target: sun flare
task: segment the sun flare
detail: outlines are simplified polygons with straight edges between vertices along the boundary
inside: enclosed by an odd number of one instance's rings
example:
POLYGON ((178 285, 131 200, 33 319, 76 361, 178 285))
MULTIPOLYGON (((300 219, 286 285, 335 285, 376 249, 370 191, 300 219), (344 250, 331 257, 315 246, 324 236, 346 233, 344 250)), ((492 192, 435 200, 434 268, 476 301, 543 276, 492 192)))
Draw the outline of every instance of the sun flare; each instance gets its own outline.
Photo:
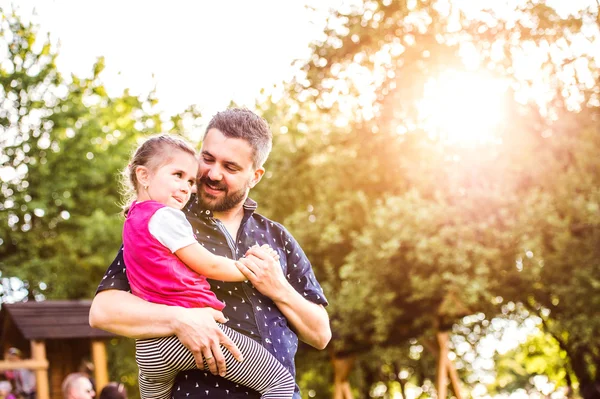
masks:
POLYGON ((423 98, 417 105, 420 120, 425 131, 434 139, 438 139, 455 145, 472 146, 487 143, 499 142, 499 126, 503 121, 505 114, 504 104, 506 92, 506 84, 502 80, 481 74, 453 71, 447 71, 436 78, 429 79, 425 85, 423 98))

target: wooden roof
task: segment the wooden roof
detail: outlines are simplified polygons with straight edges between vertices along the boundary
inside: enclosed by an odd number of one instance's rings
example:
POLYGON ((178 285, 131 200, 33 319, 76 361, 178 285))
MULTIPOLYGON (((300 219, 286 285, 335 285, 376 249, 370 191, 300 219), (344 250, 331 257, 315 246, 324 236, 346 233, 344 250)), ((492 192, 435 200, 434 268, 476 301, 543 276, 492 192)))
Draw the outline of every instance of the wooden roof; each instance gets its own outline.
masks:
MULTIPOLYGON (((27 340, 38 339, 60 339, 83 338, 110 338, 116 335, 89 326, 89 315, 91 300, 48 300, 39 302, 25 302, 9 304, 3 304, 0 313, 0 327, 15 326, 21 335, 27 340)), ((2 331, 0 335, 5 336, 6 331, 2 331)))

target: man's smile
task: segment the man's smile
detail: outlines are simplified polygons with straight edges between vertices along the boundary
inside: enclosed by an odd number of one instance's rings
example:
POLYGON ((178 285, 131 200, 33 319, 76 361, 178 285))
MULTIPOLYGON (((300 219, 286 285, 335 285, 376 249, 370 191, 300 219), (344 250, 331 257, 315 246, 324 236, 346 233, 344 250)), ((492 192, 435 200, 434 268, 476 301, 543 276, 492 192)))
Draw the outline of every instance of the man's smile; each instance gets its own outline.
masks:
POLYGON ((226 191, 226 185, 217 183, 210 182, 205 179, 203 181, 202 179, 202 184, 205 190, 208 194, 216 195, 222 192, 226 191))

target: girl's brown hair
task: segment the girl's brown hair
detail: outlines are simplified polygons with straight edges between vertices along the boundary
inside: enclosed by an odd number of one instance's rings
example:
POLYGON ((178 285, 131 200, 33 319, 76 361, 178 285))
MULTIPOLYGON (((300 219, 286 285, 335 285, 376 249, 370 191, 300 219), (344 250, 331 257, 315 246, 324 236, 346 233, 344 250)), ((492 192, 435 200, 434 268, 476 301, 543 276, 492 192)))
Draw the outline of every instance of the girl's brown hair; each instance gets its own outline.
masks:
POLYGON ((123 213, 126 215, 132 203, 136 200, 139 187, 136 172, 137 167, 142 166, 154 171, 172 159, 172 154, 173 150, 180 150, 196 157, 196 152, 192 145, 179 136, 164 133, 159 135, 152 136, 145 140, 135 151, 129 163, 121 174, 121 178, 122 192, 124 200, 123 205, 123 213))

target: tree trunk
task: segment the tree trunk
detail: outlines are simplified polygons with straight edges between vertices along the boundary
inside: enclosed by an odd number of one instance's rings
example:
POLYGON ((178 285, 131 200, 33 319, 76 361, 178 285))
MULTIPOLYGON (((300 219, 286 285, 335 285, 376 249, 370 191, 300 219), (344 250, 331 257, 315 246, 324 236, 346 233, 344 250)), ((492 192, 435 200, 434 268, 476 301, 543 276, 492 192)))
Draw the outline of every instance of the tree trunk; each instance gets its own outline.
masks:
POLYGON ((406 387, 406 380, 399 378, 399 380, 401 392, 402 399, 406 399, 407 398, 405 389, 406 387))
POLYGON ((374 372, 367 368, 364 368, 364 386, 362 396, 363 399, 367 399, 370 398, 370 392, 372 387, 376 381, 375 374, 374 372))

